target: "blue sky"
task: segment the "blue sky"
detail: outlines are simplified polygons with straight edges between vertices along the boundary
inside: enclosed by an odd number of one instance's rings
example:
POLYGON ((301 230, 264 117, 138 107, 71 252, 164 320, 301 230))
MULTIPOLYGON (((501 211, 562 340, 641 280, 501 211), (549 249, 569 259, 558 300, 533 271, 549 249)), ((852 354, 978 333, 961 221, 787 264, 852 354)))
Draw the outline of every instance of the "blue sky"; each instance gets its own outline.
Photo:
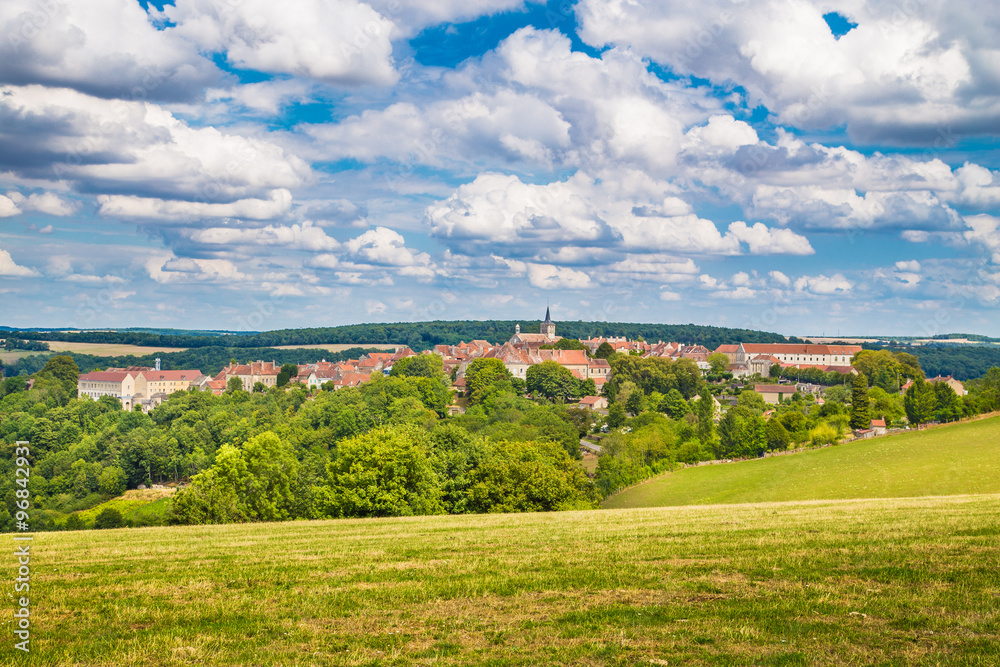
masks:
POLYGON ((128 0, 95 0, 85 3, 3 3, 0 10, 0 323, 11 326, 146 326, 254 330, 384 321, 539 317, 548 302, 556 319, 698 323, 759 328, 790 334, 931 334, 958 331, 997 335, 1000 322, 1000 60, 995 49, 1000 10, 967 2, 758 2, 441 0, 179 1, 165 6, 128 0))

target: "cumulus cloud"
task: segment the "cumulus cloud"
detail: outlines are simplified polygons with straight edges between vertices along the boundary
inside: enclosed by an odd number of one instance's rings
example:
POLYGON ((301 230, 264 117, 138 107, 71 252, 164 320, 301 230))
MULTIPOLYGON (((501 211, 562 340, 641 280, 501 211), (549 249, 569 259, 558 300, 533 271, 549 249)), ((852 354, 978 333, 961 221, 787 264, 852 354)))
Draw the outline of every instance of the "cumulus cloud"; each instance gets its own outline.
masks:
POLYGON ((667 184, 651 182, 645 177, 634 173, 603 174, 598 178, 579 172, 568 180, 542 185, 525 184, 516 176, 487 173, 458 189, 451 197, 428 208, 427 217, 432 233, 457 245, 498 244, 523 248, 558 245, 615 247, 650 252, 663 251, 723 255, 741 254, 744 242, 752 254, 810 254, 814 252, 807 239, 789 230, 770 229, 761 222, 750 226, 743 222, 732 223, 723 235, 714 223, 690 212, 690 206, 675 197, 662 197, 667 184))
POLYGON ((73 88, 89 95, 106 98, 172 100, 192 100, 199 97, 204 86, 218 82, 223 76, 211 61, 203 56, 186 40, 171 32, 156 29, 139 3, 132 0, 89 0, 85 3, 57 1, 30 3, 10 2, 0 3, 0 32, 4 37, 0 42, 0 82, 20 85, 36 83, 48 86, 73 88))
POLYGON ((237 246, 241 245, 264 246, 280 246, 295 249, 315 251, 328 251, 335 250, 341 246, 336 240, 326 235, 322 228, 316 227, 307 222, 301 225, 291 225, 287 226, 271 225, 260 228, 236 227, 214 227, 191 231, 187 236, 194 242, 211 246, 237 246))
POLYGON ((235 3, 220 3, 209 0, 177 0, 175 5, 165 5, 161 14, 176 25, 165 31, 192 42, 205 52, 223 51, 230 63, 241 68, 306 77, 333 84, 365 84, 388 85, 395 83, 398 77, 393 65, 391 41, 394 25, 367 4, 351 0, 300 0, 292 11, 286 6, 266 0, 245 0, 235 3))
POLYGON ((984 65, 994 60, 993 31, 977 29, 982 25, 982 9, 973 3, 930 0, 903 12, 895 3, 853 3, 843 12, 859 26, 837 40, 822 16, 831 6, 819 0, 796 0, 780 3, 735 3, 725 0, 691 3, 680 0, 616 2, 582 0, 577 6, 581 37, 590 44, 627 46, 681 74, 692 74, 722 84, 732 82, 747 89, 749 107, 762 104, 776 113, 781 122, 801 127, 828 127, 847 122, 850 133, 865 140, 931 141, 944 125, 961 132, 994 133, 999 101, 994 67, 984 65))
POLYGON ((380 226, 346 242, 344 246, 345 250, 355 258, 364 262, 381 266, 398 267, 427 267, 430 263, 430 258, 428 254, 418 252, 406 247, 404 237, 396 231, 380 226))
POLYGON ((77 211, 78 207, 76 203, 50 192, 38 194, 31 194, 23 201, 22 205, 25 210, 30 210, 44 213, 55 216, 67 216, 72 214, 77 211))
POLYGON ((223 259, 210 259, 176 258, 173 254, 151 258, 145 264, 146 269, 153 280, 161 284, 178 283, 218 283, 223 284, 244 282, 249 280, 249 276, 241 272, 232 261, 223 259))
POLYGON ((1000 265, 1000 218, 983 214, 984 215, 969 216, 965 218, 965 223, 969 229, 962 234, 967 241, 980 245, 991 254, 991 262, 1000 265))
POLYGON ((81 191, 225 203, 240 199, 266 197, 277 189, 301 186, 312 174, 307 164, 272 142, 223 132, 213 127, 193 128, 163 108, 149 103, 102 100, 69 90, 29 86, 0 88, 0 164, 29 177, 64 179, 75 182, 81 191))
POLYGON ((528 263, 527 268, 529 283, 537 288, 550 290, 555 289, 585 289, 591 287, 592 283, 589 274, 567 267, 560 267, 552 265, 528 263))
POLYGON ((19 277, 32 277, 40 275, 37 271, 31 268, 19 265, 15 262, 8 251, 0 249, 0 275, 4 276, 19 277))
POLYGON ((17 215, 21 213, 21 209, 15 203, 12 198, 4 195, 0 195, 0 217, 9 217, 17 215))
POLYGON ((830 295, 845 294, 849 292, 853 289, 854 285, 841 274, 839 273, 829 277, 825 275, 811 276, 803 276, 795 280, 794 285, 797 292, 807 292, 816 295, 830 295))
POLYGON ((425 28, 445 23, 467 21, 478 17, 521 8, 526 4, 523 0, 370 0, 368 4, 378 11, 385 17, 393 22, 402 37, 412 37, 425 28))
POLYGON ((99 211, 102 215, 129 219, 156 220, 167 222, 192 222, 199 219, 214 218, 239 218, 257 220, 269 220, 287 212, 291 204, 291 193, 285 189, 273 190, 269 199, 241 199, 231 203, 209 203, 114 195, 98 195, 99 211))

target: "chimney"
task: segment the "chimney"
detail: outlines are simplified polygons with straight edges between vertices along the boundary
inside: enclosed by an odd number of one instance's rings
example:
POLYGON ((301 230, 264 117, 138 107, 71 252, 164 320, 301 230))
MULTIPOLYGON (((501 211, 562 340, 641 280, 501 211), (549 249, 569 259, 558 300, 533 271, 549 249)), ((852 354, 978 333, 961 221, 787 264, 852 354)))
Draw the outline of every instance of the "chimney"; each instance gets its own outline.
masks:
POLYGON ((156 358, 155 361, 155 368, 156 372, 161 370, 160 363, 161 362, 160 358, 156 358))

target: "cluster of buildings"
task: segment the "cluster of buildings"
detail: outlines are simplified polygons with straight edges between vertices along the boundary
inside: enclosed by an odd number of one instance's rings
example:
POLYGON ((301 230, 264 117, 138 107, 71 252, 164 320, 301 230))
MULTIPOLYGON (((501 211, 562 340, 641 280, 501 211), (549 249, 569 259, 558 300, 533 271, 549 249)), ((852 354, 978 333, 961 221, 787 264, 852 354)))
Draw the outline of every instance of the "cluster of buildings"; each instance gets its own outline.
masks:
POLYGON ((160 370, 160 359, 155 359, 155 367, 140 367, 110 368, 104 371, 95 371, 80 375, 78 379, 78 397, 88 397, 96 401, 103 396, 111 396, 119 400, 126 411, 138 406, 147 412, 164 401, 172 393, 186 390, 205 377, 199 370, 160 370))
MULTIPOLYGON (((96 399, 106 395, 116 397, 128 411, 139 405, 144 411, 153 408, 174 392, 192 388, 222 395, 232 378, 239 378, 245 391, 251 391, 259 383, 268 388, 276 386, 282 368, 274 362, 258 361, 227 366, 214 376, 207 376, 196 370, 163 371, 157 358, 155 368, 139 367, 117 368, 83 374, 79 377, 78 394, 96 399)), ((523 379, 532 365, 553 361, 568 369, 576 379, 594 381, 598 393, 611 376, 611 367, 606 360, 593 358, 584 350, 563 350, 552 348, 561 339, 548 309, 538 333, 521 332, 519 324, 508 341, 498 344, 477 340, 456 345, 437 345, 431 352, 442 356, 445 373, 454 378, 456 388, 463 389, 466 369, 476 358, 499 359, 514 377, 523 379)), ((857 345, 785 344, 741 344, 719 346, 714 352, 724 354, 729 358, 728 370, 736 377, 756 375, 768 379, 772 366, 820 369, 848 374, 857 372, 851 365, 851 358, 863 348, 857 345)), ((297 376, 289 379, 313 389, 332 383, 335 389, 354 387, 369 381, 374 374, 387 374, 398 360, 417 354, 407 347, 399 347, 393 352, 373 352, 348 361, 298 364, 297 376)), ((704 346, 659 341, 655 343, 629 340, 623 337, 597 337, 581 341, 593 355, 605 342, 616 351, 650 357, 692 360, 702 370, 709 371, 708 357, 714 353, 704 346)), ((786 385, 759 385, 772 391, 761 391, 767 402, 778 403, 778 396, 789 391, 786 385)), ((589 407, 601 409, 603 399, 592 395, 589 407)))

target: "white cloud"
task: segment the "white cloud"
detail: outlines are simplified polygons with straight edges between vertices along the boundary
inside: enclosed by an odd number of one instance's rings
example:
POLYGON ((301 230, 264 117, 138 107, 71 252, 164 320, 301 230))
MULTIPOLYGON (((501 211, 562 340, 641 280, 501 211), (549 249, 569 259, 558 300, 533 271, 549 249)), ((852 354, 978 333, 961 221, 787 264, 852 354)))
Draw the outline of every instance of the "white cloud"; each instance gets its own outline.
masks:
POLYGON ((18 265, 13 259, 8 251, 0 249, 0 275, 4 276, 21 277, 31 277, 40 275, 36 270, 26 267, 18 265))
POLYGON ((165 31, 191 41, 204 51, 225 51, 228 61, 239 68, 306 77, 333 84, 361 84, 392 85, 398 78, 393 65, 391 43, 393 24, 366 4, 350 0, 299 0, 293 9, 267 0, 244 0, 232 3, 220 3, 209 0, 178 0, 174 6, 164 5, 163 15, 177 26, 165 31))
POLYGON ((95 96, 141 99, 190 99, 197 96, 202 87, 219 80, 221 72, 186 41, 170 31, 160 31, 153 26, 141 5, 133 0, 89 0, 85 3, 54 0, 39 3, 0 2, 0 83, 39 83, 53 87, 70 87, 95 96))
POLYGON ((369 4, 396 25, 401 37, 412 37, 426 27, 435 26, 443 23, 468 21, 478 17, 521 8, 525 4, 524 0, 369 0, 369 4))
POLYGON ((291 193, 284 189, 273 190, 269 200, 253 199, 243 199, 230 203, 208 203, 113 195, 98 195, 99 211, 102 215, 131 219, 159 220, 169 222, 190 222, 205 218, 239 218, 257 220, 268 220, 279 216, 287 212, 291 205, 291 193))
POLYGON ((967 241, 981 245, 992 254, 991 262, 1000 265, 1000 218, 984 214, 973 216, 967 216, 964 221, 969 229, 963 235, 967 241))
POLYGON ((206 259, 178 258, 171 255, 163 255, 149 259, 144 265, 153 280, 161 284, 178 283, 196 283, 203 282, 223 284, 245 282, 249 280, 249 276, 240 272, 233 262, 223 259, 206 259))
POLYGON ((908 260, 904 261, 899 261, 895 262, 895 268, 900 271, 914 272, 919 272, 921 268, 920 262, 916 260, 908 260))
POLYGON ((388 308, 386 304, 380 301, 374 300, 366 300, 365 305, 366 312, 370 315, 373 314, 381 314, 386 312, 388 308))
POLYGON ((583 0, 576 6, 581 36, 588 44, 628 46, 683 75, 692 74, 718 83, 745 87, 751 107, 762 104, 777 114, 781 122, 803 127, 827 127, 847 122, 849 131, 862 138, 935 139, 939 128, 950 127, 963 132, 991 132, 1000 102, 996 84, 993 31, 983 28, 982 7, 971 2, 928 0, 903 8, 893 3, 851 3, 840 10, 860 25, 836 40, 822 17, 832 6, 821 0, 791 0, 779 3, 735 3, 728 0, 707 0, 696 4, 680 0, 614 2, 583 0))
POLYGON ((786 287, 786 288, 791 286, 791 279, 787 275, 780 271, 772 270, 768 274, 774 283, 782 287, 786 287))
POLYGON ((741 221, 737 221, 730 224, 728 233, 740 241, 748 245, 750 253, 755 255, 770 254, 810 255, 816 253, 807 239, 787 229, 771 229, 762 223, 755 223, 752 227, 741 221))
POLYGON ((527 267, 529 283, 533 286, 542 289, 585 289, 591 287, 592 283, 588 274, 568 267, 558 267, 553 265, 528 263, 527 267))
POLYGON ((38 86, 16 87, 0 87, 0 112, 6 116, 5 127, 0 130, 0 151, 19 152, 28 151, 35 159, 19 168, 42 176, 80 183, 84 190, 163 199, 177 198, 195 202, 228 203, 240 199, 271 197, 276 190, 303 185, 311 176, 309 165, 267 140, 223 132, 213 127, 192 128, 163 108, 149 103, 103 100, 65 89, 49 89, 38 86))
POLYGON ((399 267, 428 267, 430 263, 430 257, 425 253, 421 253, 405 247, 405 240, 399 233, 385 227, 376 227, 351 240, 344 243, 344 249, 360 261, 382 266, 399 267))
POLYGON ((23 204, 24 210, 32 210, 55 216, 68 216, 74 213, 79 208, 75 202, 62 198, 55 194, 50 192, 39 194, 32 194, 27 197, 23 204))
POLYGON ((829 295, 844 294, 849 292, 853 289, 854 285, 839 273, 829 277, 825 275, 811 276, 803 276, 795 280, 794 286, 797 291, 802 292, 808 292, 817 295, 829 295))
POLYGON ((670 185, 653 181, 635 172, 602 173, 598 179, 580 171, 568 180, 542 185, 525 184, 518 177, 491 173, 482 174, 471 183, 463 185, 448 200, 428 207, 427 216, 432 233, 457 245, 480 244, 499 244, 528 248, 550 248, 554 245, 621 247, 636 251, 732 255, 741 254, 741 243, 747 243, 752 254, 810 254, 814 252, 807 239, 789 230, 770 229, 761 222, 749 227, 743 222, 732 223, 726 234, 721 234, 714 223, 690 213, 690 206, 675 197, 662 197, 670 185))
POLYGON ((260 228, 234 227, 215 227, 192 231, 187 235, 192 241, 211 246, 232 246, 245 245, 268 246, 281 246, 296 249, 316 251, 326 251, 335 250, 341 246, 336 240, 326 235, 322 228, 313 226, 308 221, 300 225, 281 226, 271 225, 260 228))
POLYGON ((21 213, 21 210, 10 197, 4 195, 0 195, 0 218, 5 217, 9 217, 17 215, 21 213))

